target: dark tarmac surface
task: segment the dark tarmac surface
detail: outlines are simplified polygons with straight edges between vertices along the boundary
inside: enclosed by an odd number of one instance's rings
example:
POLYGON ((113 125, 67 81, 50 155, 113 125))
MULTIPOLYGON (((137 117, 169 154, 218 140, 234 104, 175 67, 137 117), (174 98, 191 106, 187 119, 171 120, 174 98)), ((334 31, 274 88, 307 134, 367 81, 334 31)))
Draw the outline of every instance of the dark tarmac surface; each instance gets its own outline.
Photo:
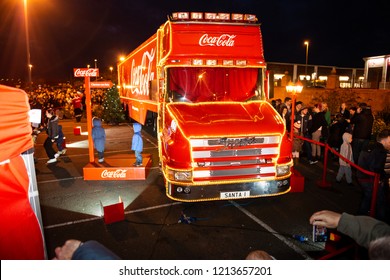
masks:
MULTIPOLYGON (((360 201, 360 190, 357 185, 351 186, 344 182, 339 184, 335 182, 338 164, 332 160, 326 177, 331 186, 324 188, 317 184, 322 178, 323 166, 321 162, 311 165, 303 158, 298 159, 295 166, 305 177, 304 192, 289 193, 282 196, 240 200, 187 203, 176 202, 166 197, 162 176, 158 167, 157 140, 143 130, 144 152, 152 155, 153 165, 147 180, 137 181, 83 181, 83 168, 89 161, 87 135, 74 135, 73 128, 80 125, 86 131, 85 119, 80 123, 71 120, 61 120, 67 143, 67 153, 59 158, 59 162, 47 165, 47 158, 42 145, 46 137, 44 132, 38 136, 35 154, 37 159, 36 170, 47 254, 49 259, 53 258, 55 247, 60 246, 68 239, 78 239, 84 241, 92 239, 99 241, 124 259, 153 260, 201 260, 244 259, 249 252, 256 249, 266 250, 278 260, 292 260, 315 259, 328 253, 324 250, 325 243, 311 241, 312 227, 309 223, 309 218, 313 212, 325 209, 341 212, 355 213, 360 201), (125 205, 125 220, 117 223, 106 225, 102 217, 101 205, 107 206, 118 202, 119 195, 125 205), (194 220, 191 224, 178 222, 183 213, 194 220), (298 242, 291 235, 302 235, 309 238, 309 242, 298 242)), ((130 148, 133 131, 130 124, 122 124, 118 126, 105 126, 107 136, 106 155, 133 153, 130 148)), ((347 254, 340 259, 350 259, 347 254)))

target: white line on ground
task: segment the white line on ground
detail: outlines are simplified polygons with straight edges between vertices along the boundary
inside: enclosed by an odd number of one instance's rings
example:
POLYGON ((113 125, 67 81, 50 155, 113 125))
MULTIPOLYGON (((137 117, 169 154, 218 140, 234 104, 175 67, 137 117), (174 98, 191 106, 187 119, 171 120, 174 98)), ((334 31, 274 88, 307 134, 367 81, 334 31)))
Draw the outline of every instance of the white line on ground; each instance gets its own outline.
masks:
MULTIPOLYGON (((103 218, 101 217, 95 217, 93 218, 85 219, 73 221, 47 226, 44 227, 44 229, 49 229, 76 224, 98 220, 103 218)), ((126 216, 128 214, 139 212, 147 211, 161 208, 168 207, 176 205, 181 204, 181 202, 175 202, 173 203, 169 203, 155 206, 138 209, 127 211, 125 212, 126 216)))
POLYGON ((284 243, 289 247, 299 254, 305 259, 310 260, 312 259, 305 251, 298 247, 287 239, 278 233, 265 223, 259 219, 250 212, 242 207, 240 205, 233 201, 229 201, 229 202, 254 221, 268 231, 273 235, 284 243))

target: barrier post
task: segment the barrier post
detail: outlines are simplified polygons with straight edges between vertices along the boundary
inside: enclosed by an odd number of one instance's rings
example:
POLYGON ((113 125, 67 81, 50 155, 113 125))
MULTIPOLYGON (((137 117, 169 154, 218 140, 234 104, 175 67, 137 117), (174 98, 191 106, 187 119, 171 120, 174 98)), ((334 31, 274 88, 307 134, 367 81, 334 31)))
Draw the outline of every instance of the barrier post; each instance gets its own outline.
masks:
POLYGON ((86 99, 87 119, 88 141, 89 149, 89 160, 90 162, 94 162, 94 147, 92 137, 92 120, 91 101, 90 82, 90 78, 89 76, 85 76, 85 89, 86 99))
POLYGON ((380 176, 377 172, 374 177, 374 181, 373 185, 372 194, 370 210, 370 215, 371 217, 375 217, 376 211, 376 203, 378 190, 379 184, 379 178, 380 176))
POLYGON ((325 144, 324 157, 324 165, 323 172, 322 181, 318 182, 319 186, 324 188, 326 187, 330 187, 331 185, 332 184, 326 181, 327 170, 328 156, 329 148, 328 144, 325 144))

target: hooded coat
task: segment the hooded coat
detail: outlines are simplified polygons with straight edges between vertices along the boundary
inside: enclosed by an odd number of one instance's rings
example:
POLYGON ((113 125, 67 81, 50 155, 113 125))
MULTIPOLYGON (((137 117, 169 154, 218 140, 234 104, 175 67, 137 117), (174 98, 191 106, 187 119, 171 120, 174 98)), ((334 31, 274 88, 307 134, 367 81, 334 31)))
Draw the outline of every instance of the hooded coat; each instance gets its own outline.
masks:
POLYGON ((95 149, 99 152, 104 152, 105 147, 106 137, 105 131, 102 125, 101 119, 97 118, 93 118, 92 138, 93 140, 95 149))
MULTIPOLYGON (((343 143, 340 148, 340 154, 350 161, 353 162, 353 156, 351 144, 350 144, 352 140, 352 135, 349 133, 346 132, 342 135, 343 143)), ((339 164, 343 166, 350 166, 350 164, 343 160, 344 159, 339 158, 339 164)))
POLYGON ((143 143, 141 133, 142 125, 138 123, 134 123, 133 125, 134 133, 132 140, 132 145, 131 149, 135 151, 142 152, 143 148, 143 143))

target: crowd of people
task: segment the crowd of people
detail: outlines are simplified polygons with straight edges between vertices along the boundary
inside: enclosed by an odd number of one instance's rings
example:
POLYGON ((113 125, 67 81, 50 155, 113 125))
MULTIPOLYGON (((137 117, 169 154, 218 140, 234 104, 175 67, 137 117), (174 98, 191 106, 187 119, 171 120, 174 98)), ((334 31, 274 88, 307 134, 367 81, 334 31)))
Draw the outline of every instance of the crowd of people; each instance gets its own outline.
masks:
MULTIPOLYGON (((27 91, 31 109, 41 109, 43 112, 50 108, 54 110, 59 119, 66 118, 70 119, 74 118, 81 117, 85 111, 85 96, 82 87, 73 86, 69 84, 63 84, 63 85, 54 87, 52 86, 41 86, 32 91, 27 91)), ((100 89, 93 89, 91 92, 91 100, 92 106, 100 106, 103 104, 104 90, 100 89)))
POLYGON ((386 222, 390 221, 389 183, 390 177, 390 131, 385 129, 376 135, 376 139, 372 139, 374 119, 370 106, 365 103, 359 103, 356 107, 352 106, 348 108, 346 103, 342 102, 336 112, 331 113, 326 102, 319 103, 309 108, 299 101, 295 103, 294 116, 292 116, 292 101, 290 97, 286 97, 283 103, 280 99, 272 101, 273 105, 285 122, 287 131, 310 140, 306 141, 297 137, 293 137, 292 157, 306 156, 310 164, 314 164, 323 158, 324 149, 321 143, 326 144, 337 152, 332 154, 333 158, 339 162, 339 169, 335 180, 339 183, 344 177, 348 184, 353 185, 353 175, 356 175, 356 180, 362 191, 362 199, 358 214, 365 215, 370 215, 371 203, 374 181, 374 177, 359 170, 356 166, 370 172, 376 173, 380 175, 375 217, 386 222))
MULTIPOLYGON (((346 132, 351 134, 353 139, 352 144, 354 162, 358 162, 359 155, 361 151, 367 148, 371 139, 374 122, 374 117, 372 112, 370 106, 365 103, 360 103, 356 106, 347 107, 346 103, 341 103, 337 112, 331 112, 326 102, 322 102, 309 107, 304 104, 300 101, 296 101, 294 110, 293 131, 291 132, 291 125, 292 101, 290 97, 286 97, 284 101, 280 99, 272 100, 272 104, 279 113, 286 124, 286 129, 288 133, 293 133, 318 142, 327 143, 330 147, 339 152, 340 148, 343 143, 343 134, 346 132)), ((320 146, 314 143, 306 144, 298 140, 293 146, 293 156, 305 155, 311 164, 317 163, 323 156, 323 152, 320 146)))

